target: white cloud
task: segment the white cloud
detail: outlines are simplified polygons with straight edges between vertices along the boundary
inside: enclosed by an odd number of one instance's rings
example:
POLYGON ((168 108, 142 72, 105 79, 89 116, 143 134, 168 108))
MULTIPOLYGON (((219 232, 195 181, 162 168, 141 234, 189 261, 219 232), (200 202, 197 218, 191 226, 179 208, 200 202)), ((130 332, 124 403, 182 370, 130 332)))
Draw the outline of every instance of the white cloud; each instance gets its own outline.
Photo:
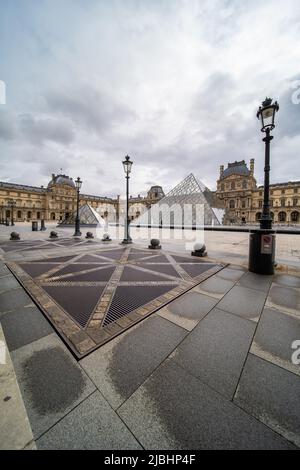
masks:
POLYGON ((263 168, 263 149, 259 127, 255 114, 257 106, 266 95, 274 97, 281 105, 272 143, 272 180, 300 179, 297 151, 299 128, 299 108, 289 106, 290 83, 299 77, 300 12, 297 0, 248 1, 226 0, 203 1, 167 0, 160 2, 138 1, 68 1, 48 0, 42 3, 30 0, 0 3, 0 27, 3 39, 0 45, 3 78, 7 85, 7 104, 0 114, 0 167, 3 177, 12 181, 34 184, 46 184, 51 174, 61 167, 72 176, 80 175, 84 181, 84 192, 102 194, 125 192, 121 161, 128 152, 134 161, 131 185, 133 194, 144 192, 149 181, 154 181, 168 189, 192 171, 212 187, 218 175, 219 165, 238 159, 256 158, 256 178, 262 182, 263 168), (289 163, 282 172, 282 161, 289 163), (23 162, 22 171, 15 171, 23 162))

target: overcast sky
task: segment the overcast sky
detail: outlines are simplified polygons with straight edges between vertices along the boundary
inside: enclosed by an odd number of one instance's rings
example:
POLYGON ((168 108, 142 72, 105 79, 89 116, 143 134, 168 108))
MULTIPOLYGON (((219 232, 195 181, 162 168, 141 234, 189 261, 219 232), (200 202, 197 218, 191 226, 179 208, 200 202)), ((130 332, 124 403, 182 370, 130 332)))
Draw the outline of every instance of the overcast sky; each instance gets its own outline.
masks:
POLYGON ((79 175, 83 180, 82 192, 101 195, 124 194, 125 181, 121 161, 128 153, 134 162, 131 181, 131 194, 144 193, 151 184, 161 184, 167 192, 191 171, 213 190, 219 173, 219 165, 238 160, 255 158, 255 174, 259 184, 263 181, 264 146, 256 113, 257 107, 267 94, 278 101, 280 106, 271 152, 271 183, 300 179, 300 74, 300 0, 121 0, 0 0, 0 79, 6 83, 6 105, 0 104, 0 180, 35 185, 47 184, 52 174, 61 171, 75 178, 79 175))

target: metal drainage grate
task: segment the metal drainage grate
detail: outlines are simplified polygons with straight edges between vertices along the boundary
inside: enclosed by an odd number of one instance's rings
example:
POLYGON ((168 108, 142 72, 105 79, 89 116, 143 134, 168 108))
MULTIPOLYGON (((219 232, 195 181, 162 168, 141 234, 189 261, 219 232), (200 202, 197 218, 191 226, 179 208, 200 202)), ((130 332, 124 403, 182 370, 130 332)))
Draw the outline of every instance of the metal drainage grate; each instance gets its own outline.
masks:
POLYGON ((150 286, 119 286, 116 290, 113 300, 103 323, 103 327, 128 314, 138 308, 144 305, 171 290, 176 286, 172 285, 150 286))
POLYGON ((83 328, 85 327, 89 320, 98 301, 101 296, 105 286, 88 286, 84 287, 78 286, 72 286, 68 287, 64 286, 53 286, 48 285, 42 287, 52 298, 57 304, 61 307, 83 328))
POLYGON ((199 275, 217 265, 207 264, 203 264, 205 263, 201 264, 180 264, 180 265, 187 273, 187 274, 193 278, 199 275))

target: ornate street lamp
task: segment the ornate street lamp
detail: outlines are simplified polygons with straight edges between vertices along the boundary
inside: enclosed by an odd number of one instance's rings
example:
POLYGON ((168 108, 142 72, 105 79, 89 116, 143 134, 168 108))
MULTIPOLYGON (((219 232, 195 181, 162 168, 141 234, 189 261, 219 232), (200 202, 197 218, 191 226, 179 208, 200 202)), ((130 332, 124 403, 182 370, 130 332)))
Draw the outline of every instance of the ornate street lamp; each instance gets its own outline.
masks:
POLYGON ((132 243, 132 240, 129 234, 129 222, 130 224, 129 217, 129 181, 131 169, 133 162, 131 161, 129 156, 127 155, 122 163, 123 163, 123 165, 126 177, 126 211, 125 230, 124 238, 122 242, 122 244, 128 244, 132 243))
POLYGON ((8 206, 10 207, 11 211, 11 226, 12 226, 16 225, 14 223, 13 212, 14 208, 16 205, 16 201, 15 201, 12 199, 11 198, 8 202, 8 206))
POLYGON ((269 184, 270 162, 270 142, 274 137, 270 135, 270 131, 275 128, 275 113, 279 110, 279 106, 277 102, 273 103, 271 98, 266 98, 263 102, 259 109, 257 113, 257 118, 261 120, 261 124, 262 126, 261 131, 267 135, 262 139, 265 143, 265 156, 264 179, 264 200, 263 207, 262 216, 260 220, 260 229, 272 229, 272 219, 270 214, 269 193, 269 184))
POLYGON ((272 218, 270 213, 269 190, 270 158, 270 141, 274 138, 269 134, 275 127, 275 115, 279 108, 277 101, 272 104, 272 99, 267 97, 257 111, 257 118, 261 120, 261 131, 265 133, 265 137, 262 139, 265 144, 264 188, 264 198, 262 215, 260 221, 260 230, 251 230, 250 239, 249 264, 249 271, 262 274, 273 274, 275 261, 275 233, 272 229, 272 218))
POLYGON ((80 177, 79 177, 75 180, 75 184, 77 192, 77 203, 76 214, 75 227, 75 231, 74 236, 81 236, 80 227, 79 208, 79 195, 82 184, 82 182, 80 179, 80 177))

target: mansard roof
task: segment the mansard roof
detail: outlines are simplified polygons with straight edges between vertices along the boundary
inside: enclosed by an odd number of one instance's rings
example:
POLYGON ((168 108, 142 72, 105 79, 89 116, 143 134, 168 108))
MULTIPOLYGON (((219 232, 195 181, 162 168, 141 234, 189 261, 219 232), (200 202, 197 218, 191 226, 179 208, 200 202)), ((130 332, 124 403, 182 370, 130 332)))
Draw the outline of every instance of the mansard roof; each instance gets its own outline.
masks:
POLYGON ((223 171, 219 179, 223 179, 229 176, 233 175, 248 176, 250 175, 250 171, 247 166, 244 160, 240 161, 236 161, 232 163, 228 163, 228 168, 223 171))

